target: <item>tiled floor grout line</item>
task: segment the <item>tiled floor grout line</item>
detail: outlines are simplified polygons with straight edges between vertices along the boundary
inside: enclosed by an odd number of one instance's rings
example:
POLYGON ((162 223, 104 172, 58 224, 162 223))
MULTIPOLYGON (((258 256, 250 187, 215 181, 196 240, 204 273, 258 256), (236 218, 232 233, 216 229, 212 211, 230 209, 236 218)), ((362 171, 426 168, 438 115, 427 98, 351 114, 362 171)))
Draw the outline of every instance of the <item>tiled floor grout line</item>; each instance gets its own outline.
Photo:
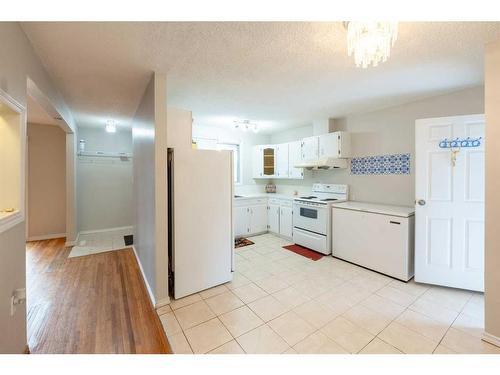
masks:
MULTIPOLYGON (((471 296, 467 300, 462 307, 462 308, 455 318, 448 327, 444 334, 441 338, 438 344, 434 350, 433 351, 433 355, 435 351, 439 346, 440 346, 443 340, 448 332, 452 327, 455 322, 460 316, 465 308, 465 307, 473 297, 473 294, 471 294, 471 296)), ((445 345, 442 346, 446 347, 445 345)))
MULTIPOLYGON (((351 306, 323 324, 319 328, 295 312, 296 309, 303 305, 314 301, 323 305, 325 304, 317 299, 331 291, 328 290, 320 293, 314 297, 302 302, 297 305, 286 305, 286 311, 283 312, 266 321, 253 309, 248 305, 264 298, 271 297, 280 303, 284 304, 274 295, 288 288, 296 288, 296 284, 300 284, 302 281, 291 283, 283 280, 287 286, 271 292, 261 287, 257 282, 272 277, 281 278, 280 275, 291 272, 292 280, 294 274, 301 274, 305 277, 304 281, 314 281, 315 268, 300 261, 292 255, 276 259, 272 259, 270 263, 278 266, 277 270, 273 271, 271 267, 266 267, 260 270, 266 277, 260 277, 258 268, 260 261, 255 258, 265 257, 277 250, 272 247, 282 247, 282 243, 278 242, 270 244, 262 242, 256 242, 254 246, 244 251, 257 253, 259 256, 249 256, 247 259, 244 254, 238 254, 248 266, 244 271, 240 271, 236 268, 238 273, 248 280, 248 283, 231 289, 228 288, 223 292, 204 298, 200 294, 200 300, 195 301, 177 309, 170 309, 179 326, 185 339, 193 353, 195 353, 186 335, 184 330, 177 319, 176 311, 202 301, 214 315, 214 317, 188 328, 191 329, 207 322, 213 319, 217 319, 230 334, 231 340, 230 340, 207 351, 207 353, 211 352, 233 341, 246 353, 245 349, 238 343, 238 338, 256 329, 266 326, 285 343, 288 348, 284 351, 294 350, 294 347, 311 336, 321 332, 323 328, 340 317, 344 318, 350 323, 373 336, 370 341, 355 353, 359 353, 362 351, 376 339, 402 352, 402 350, 387 342, 379 336, 384 331, 399 318, 408 311, 420 314, 434 321, 440 322, 433 317, 421 312, 409 309, 410 307, 427 294, 431 292, 433 285, 420 294, 403 290, 395 284, 392 288, 410 297, 414 298, 411 303, 403 305, 397 302, 397 293, 393 300, 391 296, 385 297, 378 292, 393 285, 393 281, 389 280, 384 284, 372 290, 368 289, 366 290, 369 294, 358 301, 351 306), (373 296, 385 299, 404 309, 401 312, 389 320, 375 335, 355 322, 351 321, 345 314, 352 309, 363 304, 363 302, 373 296), (293 345, 290 345, 284 337, 269 324, 271 322, 290 312, 297 314, 301 320, 302 320, 315 329, 293 345), (220 317, 243 307, 247 308, 263 322, 237 336, 233 335, 227 326, 220 317), (217 296, 229 292, 242 303, 242 305, 219 314, 215 313, 213 309, 206 301, 217 296), (234 290, 248 285, 253 285, 263 291, 266 295, 248 302, 244 302, 234 291, 234 290), (256 250, 261 246, 270 247, 273 251, 262 253, 256 250), (260 278, 255 280, 255 275, 260 278), (281 266, 283 271, 279 271, 281 266), (250 273, 250 277, 245 275, 250 273), (288 262, 287 259, 293 259, 288 262)), ((335 272, 335 265, 339 265, 341 272, 344 276, 339 278, 343 282, 332 286, 334 289, 348 283, 359 289, 363 289, 362 283, 371 277, 371 270, 365 270, 370 273, 365 273, 349 267, 343 268, 340 263, 336 264, 332 265, 326 264, 317 269, 319 274, 324 272, 326 274, 335 272)), ((438 348, 457 319, 463 314, 466 307, 475 295, 471 293, 453 320, 448 326, 431 353, 434 353, 438 348)), ((402 323, 403 327, 435 343, 433 339, 402 323)), ((340 347, 349 352, 349 350, 330 336, 325 335, 332 341, 340 347)), ((382 313, 375 309, 362 305, 367 309, 376 313, 382 313)), ((299 289, 298 294, 305 295, 299 289)), ((467 331, 463 331, 463 333, 470 335, 467 331)), ((318 281, 324 278, 320 276, 318 281)), ((328 303, 324 306, 328 307, 328 303)))

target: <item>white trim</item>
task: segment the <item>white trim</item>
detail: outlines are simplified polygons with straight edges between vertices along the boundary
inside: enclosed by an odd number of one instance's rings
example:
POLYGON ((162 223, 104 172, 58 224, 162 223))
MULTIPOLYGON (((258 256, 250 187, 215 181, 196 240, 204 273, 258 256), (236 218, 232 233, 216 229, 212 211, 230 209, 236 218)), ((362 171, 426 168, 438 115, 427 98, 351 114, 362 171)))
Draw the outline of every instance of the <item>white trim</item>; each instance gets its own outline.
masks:
POLYGON ((117 227, 101 229, 94 230, 90 230, 82 231, 78 232, 75 240, 66 242, 66 247, 73 246, 79 244, 79 239, 80 235, 90 234, 97 233, 102 233, 121 230, 129 230, 133 233, 133 226, 124 226, 122 227, 117 227))
POLYGON ((164 306, 171 304, 169 303, 171 302, 169 297, 167 297, 158 301, 157 302, 155 306, 155 309, 157 309, 164 306))
MULTIPOLYGON (((145 284, 151 301, 154 308, 155 307, 156 309, 156 301, 154 295, 150 286, 147 280, 146 276, 139 258, 136 249, 134 245, 132 245, 132 248, 136 259, 138 264, 141 271, 142 277, 145 284)), ((163 301, 164 300, 160 301, 163 302, 163 301)))
POLYGON ((482 340, 494 345, 498 347, 500 347, 500 338, 491 334, 484 332, 483 331, 482 340))
POLYGON ((77 240, 79 235, 84 234, 100 233, 112 231, 123 230, 129 230, 133 231, 133 226, 124 226, 122 227, 117 227, 101 229, 91 230, 81 231, 78 233, 77 240))
POLYGON ((60 233, 56 234, 50 234, 44 235, 32 236, 28 237, 27 241, 36 241, 53 239, 60 238, 64 238, 66 237, 66 233, 60 233))
POLYGON ((2 233, 8 230, 22 222, 23 222, 24 218, 20 211, 16 210, 0 219, 0 233, 2 233))

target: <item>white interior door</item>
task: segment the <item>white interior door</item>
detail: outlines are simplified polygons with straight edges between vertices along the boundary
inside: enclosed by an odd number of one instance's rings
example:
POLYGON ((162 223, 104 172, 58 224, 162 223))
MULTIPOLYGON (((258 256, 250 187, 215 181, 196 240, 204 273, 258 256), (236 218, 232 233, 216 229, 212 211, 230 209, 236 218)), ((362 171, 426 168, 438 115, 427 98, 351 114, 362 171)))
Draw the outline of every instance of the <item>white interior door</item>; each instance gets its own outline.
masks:
POLYGON ((419 120, 416 121, 416 204, 415 281, 479 291, 484 291, 484 180, 485 174, 484 135, 485 127, 484 114, 419 120), (473 147, 465 147, 465 143, 460 142, 464 147, 448 142, 456 140, 475 140, 481 138, 478 145, 476 141, 473 147), (451 149, 446 146, 456 146, 451 149))

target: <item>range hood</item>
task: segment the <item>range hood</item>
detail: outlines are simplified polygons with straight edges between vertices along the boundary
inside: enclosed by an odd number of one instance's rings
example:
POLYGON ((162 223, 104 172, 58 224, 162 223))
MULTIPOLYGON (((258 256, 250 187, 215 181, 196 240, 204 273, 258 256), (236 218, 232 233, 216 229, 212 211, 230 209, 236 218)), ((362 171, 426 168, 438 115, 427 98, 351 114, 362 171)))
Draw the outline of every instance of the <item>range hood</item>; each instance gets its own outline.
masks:
POLYGON ((305 160, 300 162, 293 167, 298 168, 304 168, 310 170, 326 170, 340 168, 347 168, 348 164, 347 159, 343 159, 330 157, 323 157, 318 159, 312 160, 305 160))

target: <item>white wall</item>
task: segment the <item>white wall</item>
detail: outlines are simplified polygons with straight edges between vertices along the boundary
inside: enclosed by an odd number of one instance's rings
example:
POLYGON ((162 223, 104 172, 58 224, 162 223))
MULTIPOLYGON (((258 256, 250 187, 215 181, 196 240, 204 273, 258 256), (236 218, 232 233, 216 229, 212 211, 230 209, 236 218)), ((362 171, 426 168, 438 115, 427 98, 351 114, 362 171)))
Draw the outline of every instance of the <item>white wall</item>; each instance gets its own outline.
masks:
POLYGON ((59 235, 65 236, 66 230, 66 133, 58 126, 50 125, 28 124, 28 200, 28 238, 32 238, 59 235))
POLYGON ((276 133, 272 134, 270 137, 270 141, 272 144, 276 144, 296 141, 313 135, 313 125, 308 125, 310 126, 305 126, 291 129, 276 133))
POLYGON ((167 123, 166 76, 154 74, 144 93, 133 120, 133 148, 134 152, 133 169, 134 244, 151 293, 157 306, 169 302, 168 291, 168 246, 167 195, 167 146, 166 131, 167 123))
MULTIPOLYGON (((78 183, 77 202, 77 207, 79 231, 88 231, 129 226, 133 226, 133 185, 132 160, 122 161, 117 158, 105 158, 85 157, 79 156, 77 162, 78 183)), ((85 140, 86 144, 85 150, 90 152, 95 151, 133 153, 132 130, 118 128, 116 133, 107 133, 103 127, 79 127, 78 140, 85 140)))
POLYGON ((500 166, 498 154, 500 146, 500 41, 487 45, 485 56, 485 90, 486 124, 486 181, 485 228, 485 331, 496 345, 500 345, 500 293, 499 289, 500 283, 500 235, 498 221, 500 214, 500 166))
MULTIPOLYGON (((414 123, 416 119, 434 117, 484 113, 484 96, 483 87, 475 87, 398 106, 363 114, 357 114, 334 120, 337 130, 344 130, 352 133, 352 154, 357 157, 373 155, 401 153, 411 153, 411 175, 351 175, 349 169, 344 170, 314 171, 306 174, 304 180, 274 180, 278 188, 278 192, 290 192, 295 190, 306 192, 314 182, 348 184, 350 188, 350 199, 362 201, 401 205, 413 205, 415 197, 414 157, 415 141, 414 123)), ((311 126, 272 135, 271 142, 276 143, 295 140, 314 134, 311 126)))
MULTIPOLYGON (((73 130, 75 126, 71 114, 62 97, 57 90, 34 51, 25 34, 17 23, 9 22, 0 22, 0 44, 2 51, 2 57, 0 61, 0 87, 22 105, 26 107, 27 99, 27 78, 31 78, 50 100, 73 130)), ((26 331, 26 310, 24 305, 19 307, 14 315, 10 317, 10 299, 13 289, 26 287, 25 252, 25 221, 0 234, 0 333, 0 353, 20 353, 24 351, 27 342, 26 331)))
POLYGON ((221 143, 234 143, 240 145, 241 167, 242 179, 241 184, 235 185, 235 194, 243 194, 263 192, 265 187, 269 180, 265 179, 252 179, 252 149, 254 145, 266 144, 270 142, 270 136, 258 133, 248 132, 244 133, 236 130, 219 127, 198 125, 193 125, 193 138, 214 139, 221 143))

